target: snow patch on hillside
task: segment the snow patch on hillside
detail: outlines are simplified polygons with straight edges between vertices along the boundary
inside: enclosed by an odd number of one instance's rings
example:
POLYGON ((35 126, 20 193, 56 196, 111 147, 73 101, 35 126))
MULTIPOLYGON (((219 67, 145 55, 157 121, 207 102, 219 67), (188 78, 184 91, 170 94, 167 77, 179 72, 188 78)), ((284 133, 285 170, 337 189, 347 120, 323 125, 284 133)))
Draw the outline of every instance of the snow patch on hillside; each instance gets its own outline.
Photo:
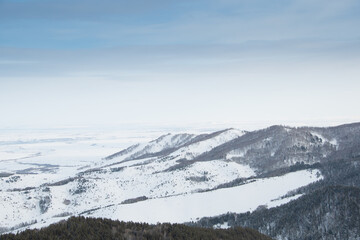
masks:
POLYGON ((230 129, 226 131, 225 131, 214 137, 203 141, 197 142, 194 143, 188 146, 181 148, 170 155, 177 157, 177 159, 184 159, 189 160, 193 159, 201 154, 202 154, 211 150, 214 148, 223 144, 239 137, 245 134, 245 132, 240 130, 234 129, 230 129))
POLYGON ((153 153, 157 153, 165 150, 168 149, 174 148, 182 145, 194 138, 197 135, 187 134, 178 134, 174 135, 172 134, 168 134, 160 137, 159 138, 149 142, 150 143, 145 143, 141 144, 127 155, 126 159, 136 158, 146 154, 153 153))

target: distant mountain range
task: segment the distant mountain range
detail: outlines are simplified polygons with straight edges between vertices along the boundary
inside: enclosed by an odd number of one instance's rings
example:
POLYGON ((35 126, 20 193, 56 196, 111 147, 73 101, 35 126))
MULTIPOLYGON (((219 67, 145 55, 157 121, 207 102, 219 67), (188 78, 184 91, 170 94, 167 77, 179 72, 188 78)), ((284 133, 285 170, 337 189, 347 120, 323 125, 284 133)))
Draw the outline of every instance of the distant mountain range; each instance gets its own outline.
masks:
POLYGON ((294 128, 282 126, 274 126, 261 130, 250 132, 240 131, 233 129, 229 129, 209 134, 197 135, 186 134, 170 135, 172 134, 165 135, 145 145, 136 145, 107 157, 106 159, 112 159, 117 157, 121 157, 126 160, 134 160, 152 157, 175 157, 178 163, 174 169, 178 166, 188 165, 198 162, 208 161, 221 159, 235 161, 242 164, 246 164, 255 169, 258 174, 269 172, 281 168, 291 166, 298 163, 310 164, 343 158, 351 158, 360 155, 360 150, 359 146, 360 138, 360 123, 355 123, 336 127, 322 128, 316 128, 308 127, 294 128))
POLYGON ((74 175, 55 182, 42 182, 38 184, 23 181, 25 174, 0 174, 0 207, 7 210, 0 217, 0 231, 5 232, 45 226, 72 216, 89 216, 154 223, 158 222, 187 223, 191 225, 211 227, 248 226, 277 239, 360 239, 358 215, 360 203, 359 199, 360 169, 360 122, 340 126, 327 128, 274 126, 264 129, 250 132, 234 129, 228 129, 206 134, 167 134, 147 143, 139 143, 99 160, 96 164, 79 169, 74 175))

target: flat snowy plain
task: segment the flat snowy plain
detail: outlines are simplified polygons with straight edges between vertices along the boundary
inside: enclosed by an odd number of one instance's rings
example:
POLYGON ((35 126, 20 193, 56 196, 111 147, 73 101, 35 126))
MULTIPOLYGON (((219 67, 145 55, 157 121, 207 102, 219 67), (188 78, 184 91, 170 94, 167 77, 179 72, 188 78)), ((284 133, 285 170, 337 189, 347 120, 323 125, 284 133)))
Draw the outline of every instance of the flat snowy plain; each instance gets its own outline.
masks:
POLYGON ((50 170, 54 178, 58 177, 62 178, 67 175, 71 175, 80 168, 95 164, 104 157, 136 143, 147 142, 165 133, 164 130, 149 131, 125 130, 114 130, 108 129, 102 130, 95 130, 87 128, 59 128, 55 129, 37 129, 33 130, 25 129, 0 129, 0 173, 15 173, 23 171, 25 173, 36 173, 38 178, 42 171, 50 170))

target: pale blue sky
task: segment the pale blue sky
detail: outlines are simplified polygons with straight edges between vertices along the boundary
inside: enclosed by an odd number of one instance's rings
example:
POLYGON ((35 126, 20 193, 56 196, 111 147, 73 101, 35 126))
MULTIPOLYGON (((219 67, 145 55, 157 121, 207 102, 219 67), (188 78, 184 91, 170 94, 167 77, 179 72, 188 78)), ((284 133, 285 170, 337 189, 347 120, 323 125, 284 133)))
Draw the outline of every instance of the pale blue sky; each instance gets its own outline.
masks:
POLYGON ((148 1, 144 0, 125 1, 105 0, 101 1, 89 0, 0 0, 0 123, 1 127, 29 125, 45 126, 137 123, 142 124, 187 124, 216 122, 235 123, 261 122, 266 124, 321 123, 328 124, 360 120, 360 80, 360 2, 356 0, 305 0, 279 1, 256 0, 248 1, 222 0, 177 1, 165 0, 148 1))

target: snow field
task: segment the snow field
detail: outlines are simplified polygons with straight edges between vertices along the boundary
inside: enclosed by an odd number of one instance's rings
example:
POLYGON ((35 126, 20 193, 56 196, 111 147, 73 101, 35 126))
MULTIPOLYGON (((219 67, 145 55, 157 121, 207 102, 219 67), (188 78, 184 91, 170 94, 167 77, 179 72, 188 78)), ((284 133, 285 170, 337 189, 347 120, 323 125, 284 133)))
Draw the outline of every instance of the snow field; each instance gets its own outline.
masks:
POLYGON ((320 179, 318 170, 305 170, 287 174, 283 176, 263 179, 259 179, 253 182, 236 187, 216 190, 208 192, 182 195, 173 197, 153 199, 132 204, 120 205, 98 210, 88 216, 95 217, 102 217, 127 221, 131 221, 152 223, 163 222, 178 223, 190 221, 194 221, 199 218, 209 216, 214 216, 229 212, 233 212, 240 213, 254 210, 261 205, 267 205, 276 206, 287 202, 284 199, 276 202, 271 200, 276 199, 290 191, 309 184, 320 179))

